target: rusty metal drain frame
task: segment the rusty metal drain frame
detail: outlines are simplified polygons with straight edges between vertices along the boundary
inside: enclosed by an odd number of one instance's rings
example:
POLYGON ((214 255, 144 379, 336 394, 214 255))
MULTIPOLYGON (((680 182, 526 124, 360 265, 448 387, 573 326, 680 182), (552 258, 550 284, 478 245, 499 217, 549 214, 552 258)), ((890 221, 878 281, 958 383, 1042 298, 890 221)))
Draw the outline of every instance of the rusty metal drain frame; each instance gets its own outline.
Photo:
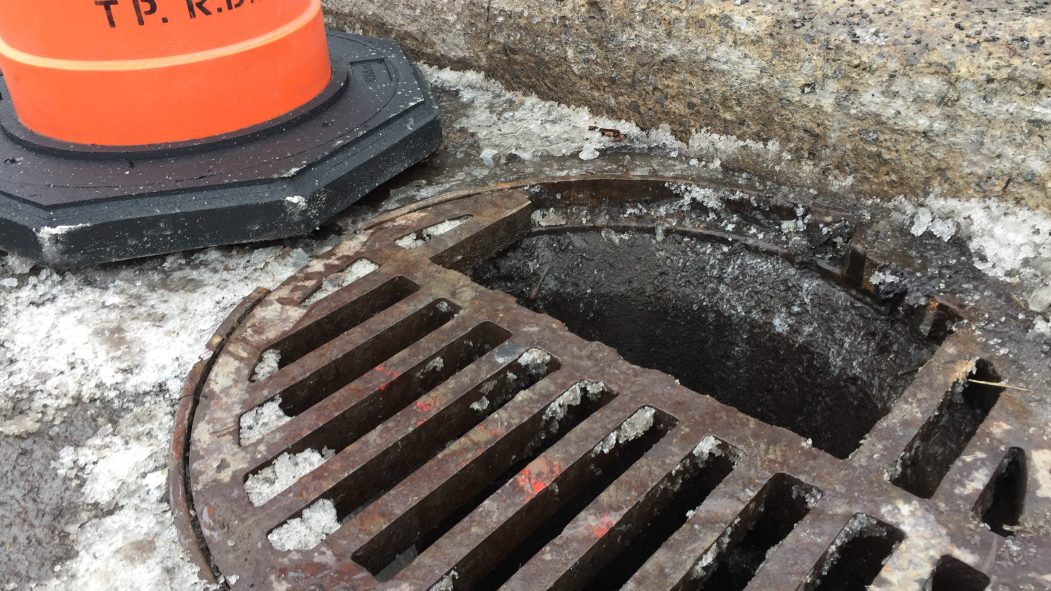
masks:
MULTIPOLYGON (((912 305, 905 315, 932 339, 942 343, 934 358, 919 374, 910 390, 910 403, 922 409, 918 417, 895 406, 890 415, 881 420, 859 450, 848 461, 832 460, 822 452, 808 448, 795 434, 761 424, 737 411, 704 398, 682 406, 672 403, 660 406, 677 419, 690 424, 706 424, 706 414, 718 415, 720 427, 708 430, 707 435, 743 450, 749 464, 734 470, 711 494, 742 509, 747 499, 741 499, 742 491, 758 491, 774 474, 788 474, 809 486, 827 491, 836 487, 806 466, 812 464, 857 471, 858 467, 877 463, 892 471, 885 459, 900 456, 952 388, 967 376, 974 361, 983 355, 980 346, 964 332, 953 333, 951 324, 974 313, 962 307, 949 296, 932 299, 922 306, 912 305), (775 449, 793 450, 795 456, 772 466, 754 452, 757 447, 768 450, 775 449), (742 441, 742 435, 751 432, 762 433, 758 446, 753 440, 742 441)), ((324 263, 313 264, 304 272, 291 279, 273 294, 257 292, 248 298, 221 328, 210 344, 213 354, 193 371, 180 407, 172 458, 171 488, 177 526, 202 571, 215 580, 220 575, 201 528, 188 475, 188 465, 192 435, 191 431, 200 397, 210 373, 231 339, 236 340, 246 318, 260 311, 260 304, 280 293, 281 305, 296 305, 320 285, 321 277, 364 256, 360 253, 342 252, 325 267, 324 263)), ((361 229, 365 235, 381 230, 388 224, 418 219, 417 230, 456 209, 454 204, 467 199, 519 199, 524 212, 530 211, 526 194, 535 199, 559 195, 561 199, 592 199, 621 192, 625 183, 631 183, 635 196, 651 192, 655 195, 665 194, 668 183, 690 183, 681 179, 610 177, 585 177, 512 183, 479 191, 464 191, 408 207, 380 217, 361 229), (427 215, 436 211, 438 218, 427 215)), ((807 524, 807 532, 791 531, 785 543, 804 546, 806 559, 788 559, 783 555, 770 555, 752 582, 757 588, 778 583, 783 587, 786 578, 800 583, 802 588, 813 588, 812 576, 818 565, 835 561, 834 543, 852 539, 848 520, 843 519, 845 512, 888 526, 887 509, 869 495, 845 494, 839 491, 838 513, 819 503, 803 522, 807 524)), ((889 263, 866 254, 862 230, 858 228, 843 260, 835 264, 816 266, 827 278, 840 282, 868 295, 874 303, 896 307, 908 307, 900 296, 889 299, 867 280, 872 273, 889 263)), ((965 447, 993 452, 987 461, 965 466, 954 459, 943 481, 965 474, 987 477, 989 489, 1001 469, 1001 451, 1030 447, 1031 441, 1003 441, 986 427, 991 422, 1000 423, 1019 412, 1017 400, 992 408, 987 422, 983 420, 978 433, 965 447)), ((987 549, 996 534, 976 530, 972 512, 980 499, 940 492, 935 498, 945 509, 934 510, 936 525, 951 524, 952 528, 943 528, 941 538, 922 540, 910 539, 906 530, 902 544, 932 543, 950 551, 966 536, 976 536, 986 541, 970 545, 987 549)), ((438 239, 428 261, 438 267, 462 269, 476 262, 475 257, 494 247, 491 235, 453 234, 456 240, 438 239)), ((906 558, 907 552, 893 552, 888 567, 876 569, 882 573, 875 583, 888 587, 901 575, 911 582, 930 575, 935 564, 922 558, 915 563, 906 558)), ((344 565, 334 569, 325 577, 301 581, 307 585, 334 585, 338 582, 359 581, 368 589, 380 583, 367 577, 362 580, 363 569, 349 563, 349 554, 344 565)), ((927 510, 929 504, 884 481, 882 472, 876 480, 869 479, 869 484, 884 490, 878 501, 892 500, 908 506, 920 504, 927 510)), ((657 384, 668 390, 681 390, 667 375, 627 367, 636 384, 644 375, 652 388, 657 384)), ((695 556, 719 541, 713 538, 688 541, 678 534, 669 541, 681 550, 691 549, 695 556)), ((616 353, 601 345, 577 342, 584 350, 613 365, 619 361, 616 353)), ((666 581, 687 582, 690 571, 673 574, 662 564, 661 572, 650 567, 648 576, 662 575, 666 581)), ((426 580, 434 584, 478 575, 445 570, 426 580)), ((997 568, 994 563, 991 574, 999 581, 1023 581, 1026 574, 997 568)), ((746 247, 791 259, 792 253, 756 242, 744 241, 746 247)), ((587 376, 585 372, 544 388, 546 396, 555 396, 577 379, 587 376)), ((700 232, 704 239, 740 243, 740 238, 717 231, 700 232)), ((646 394, 631 389, 630 384, 616 392, 623 401, 637 396, 636 403, 646 400, 646 394)), ((712 514, 702 506, 699 512, 712 520, 712 531, 718 533, 716 522, 725 524, 732 515, 712 514)), ((515 309, 516 305, 505 297, 495 296, 501 312, 515 309)), ((502 218, 501 223, 511 226, 528 222, 527 215, 510 221, 502 218)), ((253 584, 265 584, 268 579, 261 573, 253 573, 253 584)), ((386 237, 393 240, 412 229, 405 227, 386 237)), ((570 585, 571 579, 548 580, 545 584, 570 585)), ((947 554, 948 560, 966 564, 965 557, 947 554)), ((512 588, 519 588, 522 578, 512 579, 512 588)), ((558 323, 547 322, 547 329, 558 329, 558 323)), ((563 361, 572 355, 559 357, 559 352, 548 351, 563 361)), ((1000 397, 1011 398, 1011 392, 1000 392, 1000 397)), ((532 575, 543 577, 543 573, 533 569, 532 575)), ((958 548, 966 554, 967 543, 958 548)), ((690 436, 696 439, 702 434, 695 433, 690 436)), ((571 555, 582 560, 583 554, 571 555)), ((938 566, 947 559, 941 556, 938 566)), ((633 408, 629 403, 622 411, 633 408)))

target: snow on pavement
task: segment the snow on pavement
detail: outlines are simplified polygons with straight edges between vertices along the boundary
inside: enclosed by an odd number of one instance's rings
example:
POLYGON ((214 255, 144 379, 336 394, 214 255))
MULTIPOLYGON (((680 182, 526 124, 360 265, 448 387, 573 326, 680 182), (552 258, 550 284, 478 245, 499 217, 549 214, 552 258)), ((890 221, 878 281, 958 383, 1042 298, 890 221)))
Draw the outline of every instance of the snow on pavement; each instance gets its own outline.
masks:
POLYGON ((82 446, 63 448, 51 465, 74 486, 81 486, 83 506, 69 507, 66 528, 78 554, 71 562, 55 566, 53 580, 37 582, 30 588, 99 590, 124 589, 132 579, 140 590, 205 588, 179 545, 167 499, 166 478, 171 426, 185 376, 204 352, 208 339, 227 314, 257 286, 274 287, 302 265, 321 246, 305 239, 297 246, 210 249, 196 253, 62 273, 46 269, 31 269, 29 262, 9 256, 0 259, 0 444, 62 422, 79 402, 113 407, 118 420, 106 425, 82 446))
MULTIPOLYGON (((182 383, 214 330, 234 307, 256 287, 273 287, 328 245, 305 239, 278 246, 222 248, 68 272, 41 269, 22 259, 0 255, 0 445, 8 445, 62 423, 83 403, 113 409, 110 419, 81 444, 61 449, 49 466, 80 491, 82 503, 63 510, 64 527, 75 550, 74 558, 54 566, 52 579, 32 582, 29 588, 93 591, 125 589, 131 579, 140 590, 205 589, 176 538, 165 488, 170 430, 182 383)), ((510 153, 526 159, 544 156, 571 156, 581 163, 609 150, 644 151, 719 169, 718 156, 740 148, 764 152, 781 159, 779 148, 700 133, 686 143, 675 139, 664 129, 646 132, 629 123, 592 116, 591 112, 509 92, 478 74, 426 68, 437 89, 458 96, 465 108, 450 124, 471 134, 478 144, 479 162, 497 167, 510 153), (622 143, 588 129, 592 126, 616 128, 629 137, 622 143)), ((1021 281, 1036 296, 1051 283, 1051 217, 1004 204, 961 201, 938 196, 925 201, 926 214, 904 200, 894 205, 904 227, 945 237, 963 236, 974 252, 976 265, 992 275, 1021 281), (1014 238, 1021 222, 1026 231, 1014 238)))

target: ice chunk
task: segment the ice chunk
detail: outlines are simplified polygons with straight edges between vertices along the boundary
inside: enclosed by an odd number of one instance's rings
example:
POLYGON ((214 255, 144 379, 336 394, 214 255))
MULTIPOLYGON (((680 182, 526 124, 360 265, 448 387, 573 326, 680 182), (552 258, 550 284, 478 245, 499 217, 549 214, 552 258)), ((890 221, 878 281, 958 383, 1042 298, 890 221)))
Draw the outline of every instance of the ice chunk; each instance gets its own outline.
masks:
POLYGON ((422 246, 432 239, 450 232, 467 221, 470 217, 462 217, 444 221, 402 238, 396 241, 397 245, 405 249, 415 249, 422 246))
POLYGON ((327 499, 322 499, 304 510, 301 517, 290 520, 270 533, 268 538, 275 549, 282 551, 309 550, 317 546, 340 527, 337 513, 334 503, 327 499))
POLYGON ((1051 284, 1037 289, 1029 298, 1029 305, 1030 309, 1036 312, 1043 312, 1051 310, 1051 284))
POLYGON ((252 475, 245 481, 245 489, 252 503, 257 507, 262 506, 334 456, 334 452, 329 449, 318 450, 309 449, 297 454, 286 453, 278 457, 272 464, 252 475))
POLYGON ((253 382, 259 382, 268 378, 280 369, 281 352, 275 349, 269 349, 263 353, 253 373, 251 380, 253 382))
POLYGON ((348 268, 342 272, 338 273, 326 278, 319 289, 303 302, 304 305, 311 305, 340 290, 352 284, 377 270, 380 267, 375 263, 367 259, 359 259, 348 268))
POLYGON ((292 419, 282 410, 281 405, 282 399, 279 397, 242 415, 240 422, 240 442, 242 446, 251 445, 260 440, 268 434, 292 419))
POLYGON ((655 408, 645 407, 636 412, 630 417, 615 431, 611 433, 593 450, 593 454, 606 454, 620 446, 640 438, 653 427, 655 419, 655 408))

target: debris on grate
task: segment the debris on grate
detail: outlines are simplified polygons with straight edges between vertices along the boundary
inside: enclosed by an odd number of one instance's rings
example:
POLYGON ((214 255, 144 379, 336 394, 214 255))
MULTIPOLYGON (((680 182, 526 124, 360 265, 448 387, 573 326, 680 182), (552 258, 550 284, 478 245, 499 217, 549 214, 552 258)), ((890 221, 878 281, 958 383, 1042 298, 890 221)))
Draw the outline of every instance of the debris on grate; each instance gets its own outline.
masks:
POLYGON ((279 457, 270 465, 248 477, 245 483, 245 490, 254 506, 260 507, 288 488, 301 478, 323 464, 334 456, 334 452, 330 449, 317 450, 310 449, 294 454, 286 453, 279 457))
POLYGON ((448 233, 460 226, 468 220, 471 216, 463 216, 456 218, 441 222, 400 238, 395 243, 400 247, 406 249, 416 249, 421 247, 431 240, 448 233))
POLYGON ((268 539, 276 550, 283 551, 308 550, 315 548, 339 528, 335 505, 331 500, 323 499, 315 503, 303 511, 300 516, 289 520, 279 527, 268 534, 268 539))
POLYGON ((281 352, 275 349, 269 349, 263 353, 258 364, 256 366, 251 379, 252 382, 257 382, 265 380, 278 371, 281 361, 281 352))
POLYGON ((346 270, 333 276, 326 277, 322 283, 321 287, 312 295, 303 301, 303 305, 311 305, 327 297, 333 293, 350 285, 375 271, 379 268, 375 263, 366 259, 361 259, 356 261, 346 270))
MULTIPOLYGON (((240 441, 242 446, 250 445, 260 440, 269 433, 288 422, 291 418, 282 410, 280 397, 273 400, 246 413, 240 418, 240 441)), ((254 378, 260 375, 258 367, 252 381, 260 381, 254 378)), ((261 364, 265 362, 268 353, 264 353, 264 360, 261 364)), ((273 367, 275 372, 277 363, 275 360, 273 367)))
POLYGON ((732 589, 784 587, 805 589, 924 588, 1022 588, 1051 570, 1051 545, 1017 534, 1009 540, 1026 558, 1026 566, 997 551, 1040 503, 1032 465, 1049 445, 1041 429, 1027 429, 1029 391, 1004 386, 1016 372, 968 332, 971 311, 947 294, 928 296, 913 291, 907 256, 891 260, 870 247, 862 223, 832 210, 698 185, 675 179, 600 178, 592 176, 462 193, 387 215, 316 261, 239 316, 219 352, 198 372, 188 404, 187 482, 193 509, 178 520, 199 526, 201 554, 238 589, 732 589))

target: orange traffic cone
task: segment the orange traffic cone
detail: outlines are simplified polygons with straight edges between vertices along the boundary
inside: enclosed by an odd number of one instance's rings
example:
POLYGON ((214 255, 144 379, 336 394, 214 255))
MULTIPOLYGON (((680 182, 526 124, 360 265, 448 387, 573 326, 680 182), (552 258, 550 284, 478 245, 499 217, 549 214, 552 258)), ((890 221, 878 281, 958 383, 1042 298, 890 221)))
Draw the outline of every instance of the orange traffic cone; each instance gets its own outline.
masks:
POLYGON ((305 234, 438 148, 442 136, 437 107, 419 70, 394 42, 325 31, 320 0, 0 0, 0 249, 59 266, 105 262, 216 245, 252 242, 305 234))
POLYGON ((18 116, 25 125, 41 135, 73 143, 118 146, 171 143, 219 135, 259 124, 294 110, 317 96, 328 84, 331 74, 320 0, 103 0, 71 2, 67 0, 0 1, 0 60, 18 116))

